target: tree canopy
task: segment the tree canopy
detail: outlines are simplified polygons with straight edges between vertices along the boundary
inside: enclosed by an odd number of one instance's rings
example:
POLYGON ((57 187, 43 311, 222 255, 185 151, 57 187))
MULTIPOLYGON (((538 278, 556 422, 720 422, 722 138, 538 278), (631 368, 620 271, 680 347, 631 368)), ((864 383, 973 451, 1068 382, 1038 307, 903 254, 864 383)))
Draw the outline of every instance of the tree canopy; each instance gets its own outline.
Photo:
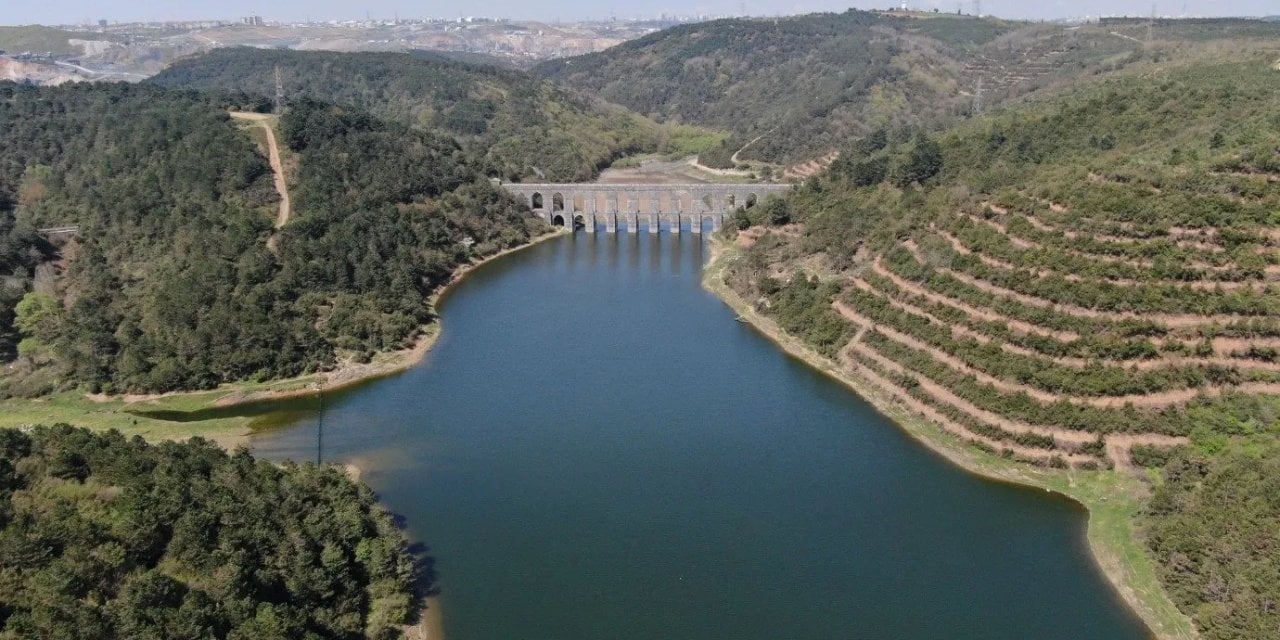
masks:
POLYGON ((112 432, 100 434, 61 425, 28 431, 0 430, 0 638, 201 640, 206 639, 263 640, 294 638, 362 640, 400 637, 400 627, 414 616, 417 590, 426 578, 391 516, 377 505, 371 492, 333 467, 260 462, 243 450, 230 454, 203 440, 153 445, 112 432))
POLYGON ((277 200, 267 163, 249 135, 228 118, 227 107, 254 101, 251 97, 123 85, 80 85, 55 89, 0 85, 0 233, 0 259, 12 274, 0 290, 0 353, 18 361, 0 385, 9 394, 34 395, 75 385, 103 391, 159 391, 206 388, 228 381, 287 377, 332 367, 341 357, 366 358, 375 351, 405 346, 431 318, 426 299, 462 263, 527 241, 538 225, 525 209, 483 178, 483 163, 448 137, 379 120, 359 109, 301 100, 280 120, 281 137, 297 157, 293 221, 280 231, 274 252, 268 245, 277 200), (34 228, 78 224, 77 238, 59 247, 48 244, 34 228))
POLYGON ((484 159, 486 174, 512 180, 524 178, 554 181, 588 180, 613 160, 628 153, 659 150, 660 130, 654 123, 581 93, 562 89, 517 70, 463 63, 435 53, 341 53, 225 48, 179 62, 147 81, 163 87, 246 91, 261 96, 275 96, 275 71, 278 67, 289 100, 311 99, 358 108, 386 121, 455 137, 478 159, 484 159))

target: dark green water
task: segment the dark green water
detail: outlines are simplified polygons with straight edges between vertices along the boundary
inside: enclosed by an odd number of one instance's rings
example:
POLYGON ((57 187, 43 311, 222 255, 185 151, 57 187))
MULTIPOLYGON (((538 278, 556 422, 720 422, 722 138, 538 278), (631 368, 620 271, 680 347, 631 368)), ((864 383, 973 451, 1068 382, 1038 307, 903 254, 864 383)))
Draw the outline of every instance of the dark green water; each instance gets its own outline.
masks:
MULTIPOLYGON (((436 561, 449 640, 684 640, 766 638, 789 640, 1145 639, 1143 626, 1115 597, 1087 555, 1082 508, 1045 492, 982 481, 955 468, 912 441, 853 393, 784 354, 698 285, 705 248, 697 238, 578 234, 550 241, 482 268, 456 289, 443 306, 444 334, 424 364, 400 376, 327 398, 323 446, 326 461, 355 461, 391 509, 405 516, 412 535, 428 544, 436 561)), ((254 440, 258 453, 275 458, 314 459, 316 450, 315 417, 297 403, 277 419, 294 423, 254 440)))

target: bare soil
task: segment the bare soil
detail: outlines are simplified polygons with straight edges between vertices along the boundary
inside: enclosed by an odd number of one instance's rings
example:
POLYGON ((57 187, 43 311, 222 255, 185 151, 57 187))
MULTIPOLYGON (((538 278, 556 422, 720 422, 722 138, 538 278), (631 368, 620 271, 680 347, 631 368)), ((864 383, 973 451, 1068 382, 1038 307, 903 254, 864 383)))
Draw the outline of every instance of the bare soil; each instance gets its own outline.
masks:
MULTIPOLYGON (((254 122, 265 132, 268 150, 268 158, 273 174, 274 187, 280 197, 280 201, 274 227, 278 230, 287 224, 291 216, 291 202, 286 180, 286 176, 273 126, 275 117, 267 114, 244 112, 232 112, 231 117, 238 119, 254 122)), ((268 247, 275 253, 278 241, 277 236, 273 235, 268 241, 268 247)))

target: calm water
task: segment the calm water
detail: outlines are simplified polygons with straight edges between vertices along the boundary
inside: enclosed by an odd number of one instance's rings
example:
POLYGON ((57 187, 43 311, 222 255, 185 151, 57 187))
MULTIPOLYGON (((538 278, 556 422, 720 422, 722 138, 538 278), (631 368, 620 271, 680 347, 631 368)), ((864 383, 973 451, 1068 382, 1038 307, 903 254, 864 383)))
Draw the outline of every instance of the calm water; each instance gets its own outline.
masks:
MULTIPOLYGON (((1039 639, 1076 640, 1146 638, 1142 625, 1114 596, 1086 554, 1083 509, 1048 493, 986 482, 963 473, 912 441, 857 396, 781 352, 698 285, 706 247, 694 237, 577 234, 550 241, 482 268, 455 290, 443 306, 444 333, 425 363, 403 375, 327 398, 322 452, 327 461, 353 461, 437 560, 445 624, 450 640, 681 640, 771 638, 786 640, 1039 639)), ((257 452, 273 458, 314 459, 317 445, 314 416, 295 406, 283 419, 294 424, 255 439, 257 452)))

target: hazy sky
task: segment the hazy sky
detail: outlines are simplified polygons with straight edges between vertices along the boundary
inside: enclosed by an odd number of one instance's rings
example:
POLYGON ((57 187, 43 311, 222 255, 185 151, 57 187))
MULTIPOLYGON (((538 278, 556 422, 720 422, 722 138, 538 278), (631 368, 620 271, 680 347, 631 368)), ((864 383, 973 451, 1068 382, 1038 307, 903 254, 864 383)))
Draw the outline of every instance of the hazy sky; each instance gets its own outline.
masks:
MULTIPOLYGON (((256 13, 269 20, 321 20, 362 18, 367 14, 376 17, 436 17, 478 16, 552 20, 563 19, 652 16, 660 13, 769 15, 843 10, 850 7, 869 8, 896 5, 897 1, 765 0, 493 0, 416 1, 410 0, 0 0, 0 24, 57 23, 78 23, 102 18, 121 21, 195 19, 207 18, 228 19, 256 13)), ((1152 0, 982 0, 982 12, 1006 17, 1032 19, 1105 14, 1147 15, 1152 9, 1152 0)), ((1166 0, 1155 3, 1161 15, 1280 15, 1280 0, 1166 0)), ((909 6, 954 12, 961 4, 967 13, 973 8, 973 0, 911 0, 909 6)))

